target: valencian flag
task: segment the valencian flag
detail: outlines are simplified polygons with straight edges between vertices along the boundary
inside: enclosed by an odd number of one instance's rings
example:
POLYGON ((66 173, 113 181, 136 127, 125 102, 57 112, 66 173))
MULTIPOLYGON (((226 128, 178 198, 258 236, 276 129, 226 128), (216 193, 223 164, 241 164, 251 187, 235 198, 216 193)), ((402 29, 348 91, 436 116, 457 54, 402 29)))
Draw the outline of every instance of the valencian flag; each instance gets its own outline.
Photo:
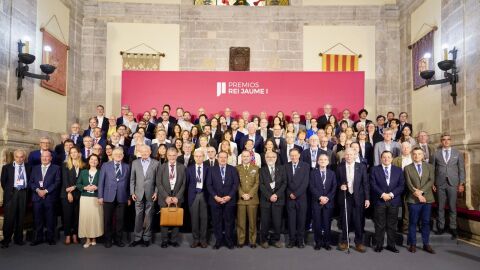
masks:
POLYGON ((322 54, 322 70, 325 71, 358 71, 358 62, 359 56, 357 55, 347 55, 327 54, 322 54))

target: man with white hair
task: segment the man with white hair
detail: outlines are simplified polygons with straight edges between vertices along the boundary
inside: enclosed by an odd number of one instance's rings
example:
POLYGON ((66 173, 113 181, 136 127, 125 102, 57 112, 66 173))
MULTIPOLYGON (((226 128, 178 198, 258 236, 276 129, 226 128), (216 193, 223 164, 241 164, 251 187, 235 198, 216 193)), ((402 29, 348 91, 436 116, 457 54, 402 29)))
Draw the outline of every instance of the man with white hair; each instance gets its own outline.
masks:
POLYGON ((240 154, 245 148, 245 144, 248 140, 252 140, 254 144, 254 148, 256 153, 263 153, 264 141, 262 136, 256 133, 257 129, 257 125, 253 122, 251 122, 247 124, 247 129, 248 133, 243 137, 239 146, 238 146, 240 154))
MULTIPOLYGON (((401 156, 399 156, 393 159, 392 164, 394 166, 401 168, 404 170, 406 166, 407 166, 413 163, 412 157, 411 153, 412 149, 410 142, 406 141, 401 144, 401 156)), ((408 206, 406 200, 406 198, 407 192, 404 192, 403 196, 402 194, 403 199, 402 212, 402 230, 404 233, 408 233, 409 215, 408 210, 408 206)))
POLYGON ((332 115, 332 105, 327 103, 327 104, 324 105, 323 110, 324 110, 324 114, 320 116, 317 120, 319 129, 325 129, 326 124, 328 124, 330 116, 332 115))
POLYGON ((317 157, 318 157, 320 153, 319 144, 319 139, 317 135, 312 135, 309 139, 310 148, 303 150, 301 154, 301 160, 306 163, 310 165, 313 170, 317 165, 317 157))
POLYGON ((263 140, 265 141, 270 138, 273 137, 273 131, 268 128, 268 121, 265 117, 264 119, 260 119, 260 127, 256 132, 257 134, 262 136, 263 140))

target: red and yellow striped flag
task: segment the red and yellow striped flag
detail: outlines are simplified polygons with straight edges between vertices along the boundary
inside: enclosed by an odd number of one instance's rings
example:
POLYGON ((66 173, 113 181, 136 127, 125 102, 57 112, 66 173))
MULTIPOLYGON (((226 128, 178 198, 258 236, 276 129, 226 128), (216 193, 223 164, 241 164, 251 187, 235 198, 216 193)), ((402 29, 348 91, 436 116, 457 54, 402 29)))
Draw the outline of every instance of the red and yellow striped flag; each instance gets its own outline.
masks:
POLYGON ((322 63, 323 71, 358 71, 358 59, 359 59, 358 55, 347 55, 327 54, 322 54, 322 63))

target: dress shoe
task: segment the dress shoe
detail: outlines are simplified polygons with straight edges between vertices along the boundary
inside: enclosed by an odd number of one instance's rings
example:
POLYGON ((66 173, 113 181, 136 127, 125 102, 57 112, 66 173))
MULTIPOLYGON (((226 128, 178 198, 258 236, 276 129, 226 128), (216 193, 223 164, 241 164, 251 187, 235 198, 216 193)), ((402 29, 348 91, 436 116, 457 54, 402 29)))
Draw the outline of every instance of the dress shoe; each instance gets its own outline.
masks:
POLYGON ((150 241, 143 241, 143 245, 141 246, 145 247, 149 247, 150 243, 150 241))
POLYGON ((254 249, 258 246, 256 244, 250 244, 250 248, 254 249))
POLYGON ((207 248, 208 246, 209 245, 205 242, 204 242, 200 244, 200 247, 203 248, 207 248))
POLYGON ((115 241, 115 245, 119 247, 123 247, 126 245, 122 242, 124 241, 118 240, 120 241, 115 241))
POLYGON ((73 244, 79 244, 79 243, 77 235, 73 235, 72 240, 73 244))
POLYGON ((106 249, 107 248, 111 248, 112 246, 112 242, 110 241, 106 241, 104 245, 106 249))
POLYGON ((56 243, 54 240, 49 240, 48 243, 48 245, 52 246, 57 244, 56 243))
POLYGON ((92 244, 90 242, 86 242, 83 246, 83 248, 87 248, 92 244))
POLYGON ((445 231, 444 229, 439 229, 434 233, 437 235, 443 235, 445 231))
POLYGON ((424 245, 423 248, 423 250, 431 254, 435 254, 435 252, 430 245, 424 245))
POLYGON ((134 247, 138 245, 142 244, 143 241, 141 240, 137 241, 134 241, 129 244, 129 247, 134 247))
POLYGON ((324 247, 324 249, 329 250, 327 251, 331 250, 331 246, 328 244, 326 244, 322 247, 324 247))
POLYGON ((15 244, 19 246, 21 246, 25 245, 25 242, 22 240, 18 241, 14 241, 15 244))
POLYGON ((409 252, 414 253, 416 252, 416 246, 414 245, 410 245, 407 249, 409 252))
POLYGON ((221 246, 220 243, 216 242, 214 246, 213 245, 212 249, 216 250, 220 249, 221 246))
POLYGON ((8 248, 9 247, 9 243, 5 241, 1 241, 1 248, 4 249, 8 248))
POLYGON ((70 245, 71 243, 71 237, 69 236, 67 236, 65 240, 65 245, 70 245))
POLYGON ((190 245, 191 248, 195 248, 201 245, 197 242, 195 242, 190 245))
POLYGON ((338 244, 337 249, 341 251, 346 251, 348 247, 347 244, 348 243, 342 242, 338 244))
POLYGON ((227 247, 228 249, 233 250, 234 249, 234 245, 232 244, 228 244, 227 247))
POLYGON ((383 249, 383 247, 381 246, 376 246, 374 249, 374 251, 378 253, 382 251, 383 249))
POLYGON ((298 243, 297 247, 301 249, 305 248, 305 243, 301 242, 299 243, 298 243))
POLYGON ((399 253, 399 252, 398 248, 397 250, 395 246, 388 246, 387 245, 386 250, 390 251, 394 253, 399 253))
POLYGON ((92 241, 91 244, 91 246, 96 246, 97 242, 96 244, 96 241, 92 241))
POLYGON ((279 241, 276 242, 272 245, 277 248, 282 248, 283 246, 281 242, 279 241))
POLYGON ((161 248, 167 248, 168 246, 168 242, 163 241, 161 244, 161 248))
POLYGON ((177 248, 175 247, 179 247, 179 243, 175 241, 169 243, 171 246, 177 248))
POLYGON ((314 245, 314 250, 320 250, 321 248, 321 244, 317 243, 314 245))
POLYGON ((290 241, 286 246, 288 248, 293 248, 295 245, 295 243, 290 241))
POLYGON ((31 241, 30 246, 35 246, 39 245, 43 243, 44 242, 40 240, 36 240, 32 242, 31 241))
POLYGON ((264 242, 260 244, 262 248, 267 249, 265 248, 269 248, 269 246, 268 242, 264 242))
POLYGON ((237 244, 237 248, 243 248, 244 244, 237 244))
POLYGON ((355 250, 361 253, 365 253, 366 251, 366 249, 364 245, 362 244, 356 244, 355 246, 355 250))

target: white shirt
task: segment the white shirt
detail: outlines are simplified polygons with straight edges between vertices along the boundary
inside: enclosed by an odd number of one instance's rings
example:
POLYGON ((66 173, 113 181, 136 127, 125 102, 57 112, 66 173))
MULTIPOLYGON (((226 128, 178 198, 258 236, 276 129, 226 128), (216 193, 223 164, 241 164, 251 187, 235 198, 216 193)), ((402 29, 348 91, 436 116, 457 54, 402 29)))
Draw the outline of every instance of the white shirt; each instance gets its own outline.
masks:
POLYGON ((169 181, 171 190, 175 190, 174 189, 176 182, 176 163, 172 164, 168 163, 168 167, 169 181), (173 171, 173 176, 171 173, 171 165, 173 165, 174 166, 173 171))
POLYGON ((354 176, 355 166, 355 162, 351 164, 346 163, 346 169, 347 181, 347 185, 349 193, 353 194, 354 176))
POLYGON ((445 163, 449 163, 448 162, 451 157, 452 151, 451 152, 451 147, 447 148, 442 148, 442 153, 445 163), (446 153, 444 152, 448 151, 448 160, 446 154, 446 153))
POLYGON ((407 166, 411 164, 412 162, 413 164, 413 161, 410 155, 406 156, 402 156, 402 170, 407 166))
POLYGON ((98 123, 98 127, 100 127, 101 129, 103 122, 104 116, 97 116, 98 123))
POLYGON ((195 172, 196 176, 201 180, 199 181, 197 181, 196 184, 196 188, 199 189, 203 189, 203 164, 199 165, 195 165, 195 170, 196 168, 195 172), (200 168, 200 176, 198 173, 198 168, 200 168))
MULTIPOLYGON (((385 167, 387 170, 388 174, 388 178, 386 178, 387 184, 388 185, 390 184, 391 172, 391 165, 387 166, 384 166, 382 163, 383 172, 385 175, 385 167)), ((391 191, 388 195, 393 198, 394 196, 394 195, 391 191)))
POLYGON ((13 162, 14 170, 14 188, 17 188, 17 186, 23 186, 23 188, 26 188, 27 186, 27 181, 28 183, 25 167, 25 163, 19 164, 18 164, 15 162, 13 162), (21 179, 20 176, 20 165, 22 168, 23 177, 21 179))

